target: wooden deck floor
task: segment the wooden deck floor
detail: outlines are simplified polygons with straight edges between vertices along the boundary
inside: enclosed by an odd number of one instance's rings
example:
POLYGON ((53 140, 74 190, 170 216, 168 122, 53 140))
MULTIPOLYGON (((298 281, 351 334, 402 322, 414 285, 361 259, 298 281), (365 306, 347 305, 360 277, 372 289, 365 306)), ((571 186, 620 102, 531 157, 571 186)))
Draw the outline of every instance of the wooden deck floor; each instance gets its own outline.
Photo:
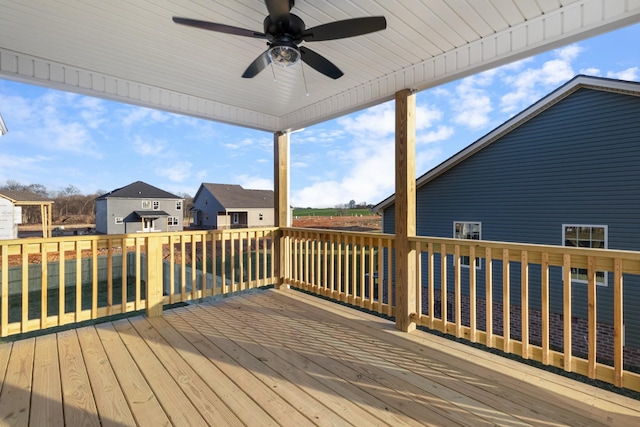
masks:
POLYGON ((96 425, 115 426, 212 426, 235 425, 264 426, 351 425, 358 426, 387 425, 433 425, 594 426, 599 425, 640 426, 640 402, 422 332, 404 334, 395 330, 392 322, 293 291, 266 290, 217 301, 165 311, 163 318, 136 317, 0 345, 0 424, 14 426, 96 425))

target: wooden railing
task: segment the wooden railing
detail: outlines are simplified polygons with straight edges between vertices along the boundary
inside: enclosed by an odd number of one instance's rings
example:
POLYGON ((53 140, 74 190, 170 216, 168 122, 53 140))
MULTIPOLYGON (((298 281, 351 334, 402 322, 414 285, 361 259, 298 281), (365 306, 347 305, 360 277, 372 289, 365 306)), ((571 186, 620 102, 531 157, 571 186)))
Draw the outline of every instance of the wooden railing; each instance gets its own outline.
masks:
POLYGON ((392 294, 392 284, 388 277, 388 272, 392 270, 392 259, 388 254, 392 252, 394 237, 390 235, 371 233, 352 233, 348 232, 289 228, 283 230, 283 237, 286 241, 287 254, 286 259, 288 263, 284 279, 284 283, 297 288, 374 311, 389 316, 393 316, 393 305, 389 298, 392 294))
POLYGON ((0 333, 1 337, 141 310, 162 310, 163 305, 237 292, 273 283, 274 267, 272 255, 274 251, 274 228, 216 231, 192 231, 172 233, 146 233, 123 235, 74 236, 45 239, 37 238, 0 241, 0 333))
MULTIPOLYGON (((45 239, 38 238, 0 241, 0 333, 1 337, 141 310, 150 315, 160 315, 164 305, 228 294, 270 284, 284 284, 389 316, 396 316, 395 297, 399 283, 395 283, 395 239, 394 235, 290 228, 265 228, 236 230, 65 237, 45 239)), ((451 336, 640 392, 640 349, 624 341, 637 343, 640 333, 635 308, 625 304, 625 298, 640 294, 640 252, 570 248, 565 247, 421 237, 409 238, 416 258, 416 303, 410 317, 416 324, 451 336), (584 283, 575 281, 577 272, 584 283)))
MULTIPOLYGON (((640 252, 589 249, 438 238, 416 237, 410 239, 416 258, 417 305, 411 317, 418 325, 527 359, 640 392, 640 348, 624 347, 624 336, 640 336, 636 320, 625 327, 624 296, 640 292, 640 252), (578 283, 572 276, 578 270, 586 273, 586 283, 578 283), (597 272, 606 272, 606 286, 597 282, 597 272), (441 293, 444 282, 446 291, 441 293)), ((394 235, 366 234, 303 229, 284 229, 283 235, 287 242, 287 273, 285 284, 387 315, 395 314, 395 286, 402 285, 394 282, 394 235)), ((636 308, 627 306, 629 320, 636 308)))

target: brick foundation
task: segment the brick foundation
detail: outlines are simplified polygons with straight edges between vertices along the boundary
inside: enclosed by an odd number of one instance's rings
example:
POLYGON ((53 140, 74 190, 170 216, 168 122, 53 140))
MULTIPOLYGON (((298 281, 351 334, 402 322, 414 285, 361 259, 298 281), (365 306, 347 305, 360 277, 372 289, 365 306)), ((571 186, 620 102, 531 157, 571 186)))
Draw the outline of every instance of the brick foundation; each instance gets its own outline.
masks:
MULTIPOLYGON (((605 323, 598 323, 596 332, 597 346, 597 358, 600 363, 613 365, 613 356, 614 332, 613 325, 605 323)), ((578 357, 586 358, 588 351, 588 321, 585 319, 572 317, 572 354, 578 357)), ((564 345, 564 322, 563 315, 555 313, 549 313, 549 337, 551 350, 563 351, 564 345)), ((529 343, 535 345, 542 345, 542 314, 539 310, 529 309, 529 343)), ((517 340, 521 340, 521 307, 513 305, 510 308, 510 337, 517 340)), ((640 372, 640 349, 627 346, 624 350, 624 362, 625 368, 640 372)), ((493 332, 497 335, 503 335, 503 303, 493 301, 493 332)), ((482 298, 477 298, 476 307, 476 322, 478 330, 486 331, 486 301, 482 298)), ((461 323, 466 326, 470 325, 469 311, 470 301, 468 296, 461 296, 461 323)), ((447 317, 449 322, 455 322, 455 316, 454 293, 447 293, 447 317)), ((436 319, 441 317, 441 300, 438 290, 434 295, 434 311, 436 319)), ((422 314, 428 314, 428 294, 423 291, 422 300, 422 314)))

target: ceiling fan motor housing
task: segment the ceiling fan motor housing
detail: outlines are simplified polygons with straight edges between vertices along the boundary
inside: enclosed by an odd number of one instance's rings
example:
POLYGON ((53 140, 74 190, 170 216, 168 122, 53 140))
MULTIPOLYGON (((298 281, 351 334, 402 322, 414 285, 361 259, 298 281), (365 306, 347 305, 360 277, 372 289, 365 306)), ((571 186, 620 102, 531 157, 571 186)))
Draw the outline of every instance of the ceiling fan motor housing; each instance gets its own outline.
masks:
POLYGON ((305 24, 301 18, 294 14, 289 14, 289 19, 285 21, 273 21, 270 16, 267 16, 264 21, 264 32, 267 38, 270 43, 276 42, 287 39, 296 45, 302 41, 302 34, 305 29, 305 24))

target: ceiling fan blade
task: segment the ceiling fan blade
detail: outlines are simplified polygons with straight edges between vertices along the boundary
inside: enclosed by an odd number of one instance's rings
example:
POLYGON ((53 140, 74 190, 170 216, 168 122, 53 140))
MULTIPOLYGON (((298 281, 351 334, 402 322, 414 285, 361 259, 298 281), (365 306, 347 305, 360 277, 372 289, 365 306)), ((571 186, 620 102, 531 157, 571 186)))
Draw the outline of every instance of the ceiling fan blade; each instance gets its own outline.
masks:
POLYGON ((223 24, 197 20, 187 18, 173 17, 173 22, 179 24, 198 28, 223 33, 248 37, 266 39, 266 35, 262 33, 251 30, 236 27, 223 24))
POLYGON ((299 49, 301 53, 301 57, 302 61, 319 72, 331 78, 335 79, 339 78, 343 76, 343 72, 339 69, 331 62, 323 56, 312 50, 303 46, 302 45, 299 49))
POLYGON ((246 78, 252 78, 254 77, 270 64, 271 61, 269 57, 269 51, 267 50, 259 56, 249 65, 241 77, 246 78))
POLYGON ((293 0, 264 0, 269 13, 272 22, 289 22, 289 16, 293 0))
POLYGON ((318 41, 332 40, 351 37, 370 33, 382 30, 386 28, 386 20, 384 16, 377 16, 375 17, 368 17, 356 18, 333 22, 310 28, 304 31, 302 35, 302 39, 309 42, 318 41))

